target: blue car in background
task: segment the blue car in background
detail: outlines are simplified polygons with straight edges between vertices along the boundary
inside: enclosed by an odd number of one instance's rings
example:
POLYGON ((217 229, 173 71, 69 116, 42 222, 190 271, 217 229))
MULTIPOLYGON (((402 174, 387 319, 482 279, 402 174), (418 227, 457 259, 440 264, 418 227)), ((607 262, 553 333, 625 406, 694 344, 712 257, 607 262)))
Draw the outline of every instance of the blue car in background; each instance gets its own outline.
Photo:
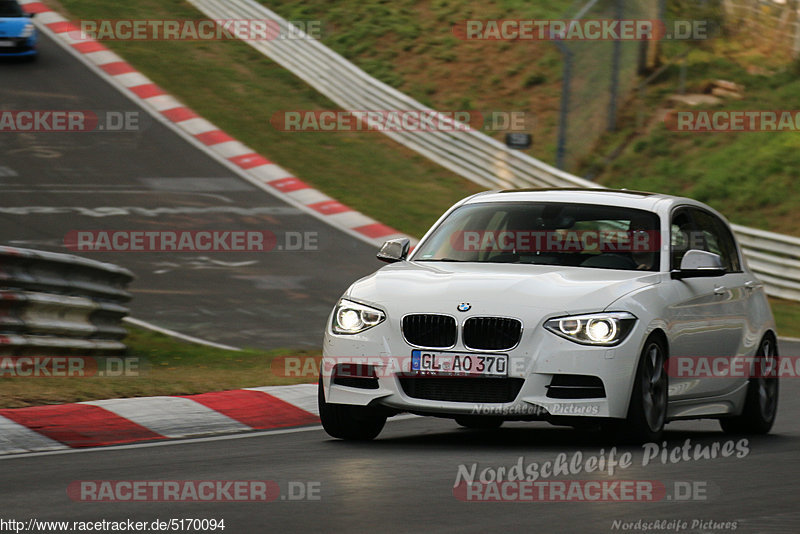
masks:
POLYGON ((37 30, 30 19, 34 15, 29 15, 24 12, 16 0, 0 0, 0 57, 25 57, 33 59, 37 56, 37 30))

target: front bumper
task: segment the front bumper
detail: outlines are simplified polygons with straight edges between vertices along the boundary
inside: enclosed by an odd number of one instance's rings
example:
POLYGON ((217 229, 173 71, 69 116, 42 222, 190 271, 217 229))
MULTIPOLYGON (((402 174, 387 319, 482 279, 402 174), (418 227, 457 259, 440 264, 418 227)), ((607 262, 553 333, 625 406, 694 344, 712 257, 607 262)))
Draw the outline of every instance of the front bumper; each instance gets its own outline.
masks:
MULTIPOLYGON (((526 326, 521 341, 515 349, 501 353, 509 355, 509 378, 521 383, 517 393, 503 402, 457 401, 423 398, 403 385, 402 377, 394 371, 401 368, 409 359, 414 348, 404 341, 398 326, 388 321, 357 335, 337 335, 328 330, 325 335, 323 355, 327 364, 322 366, 322 380, 328 402, 338 404, 383 406, 395 411, 449 417, 464 415, 493 415, 509 420, 530 420, 566 417, 625 418, 646 327, 639 323, 622 343, 614 347, 602 347, 581 345, 562 338, 544 329, 541 322, 533 327, 526 326), (334 384, 331 378, 332 364, 338 362, 361 363, 375 366, 377 385, 373 383, 370 389, 334 384), (603 391, 601 395, 578 398, 561 398, 551 386, 558 380, 574 376, 595 378, 602 382, 603 391)), ((448 351, 467 353, 472 352, 461 345, 460 343, 448 351)), ((480 388, 481 380, 506 380, 465 378, 480 388)))
POLYGON ((38 51, 36 47, 37 41, 35 37, 20 38, 18 37, 12 38, 4 37, 0 37, 0 41, 9 42, 12 46, 0 46, 0 57, 29 57, 37 55, 38 51))

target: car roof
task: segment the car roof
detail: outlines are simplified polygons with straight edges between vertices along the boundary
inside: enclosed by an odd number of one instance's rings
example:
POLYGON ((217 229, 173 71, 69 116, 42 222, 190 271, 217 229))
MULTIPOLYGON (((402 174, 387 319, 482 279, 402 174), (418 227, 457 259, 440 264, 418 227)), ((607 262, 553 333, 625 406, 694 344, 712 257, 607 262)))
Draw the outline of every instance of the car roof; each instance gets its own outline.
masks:
POLYGON ((700 206, 705 206, 697 201, 686 198, 656 193, 623 189, 611 189, 561 188, 544 188, 540 189, 516 189, 482 192, 465 199, 464 204, 491 202, 565 202, 621 206, 655 211, 657 204, 665 202, 670 205, 685 204, 700 206))

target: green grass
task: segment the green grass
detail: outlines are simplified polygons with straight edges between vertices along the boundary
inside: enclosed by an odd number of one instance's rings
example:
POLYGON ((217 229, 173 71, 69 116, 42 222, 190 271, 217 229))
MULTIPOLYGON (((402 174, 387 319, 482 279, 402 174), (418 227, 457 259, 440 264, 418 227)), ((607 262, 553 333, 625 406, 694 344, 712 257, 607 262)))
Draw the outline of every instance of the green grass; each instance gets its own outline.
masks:
POLYGON ((794 302, 780 299, 770 298, 770 304, 775 317, 778 334, 781 336, 800 338, 800 305, 794 302))
POLYGON ((34 405, 54 404, 102 399, 162 395, 184 395, 249 387, 315 382, 318 376, 312 373, 300 378, 285 377, 283 357, 307 359, 320 358, 321 351, 305 351, 278 349, 266 351, 251 350, 231 351, 183 342, 158 333, 129 327, 129 336, 124 340, 128 347, 126 358, 137 358, 138 376, 110 377, 106 376, 80 377, 15 377, 3 376, 0 380, 0 408, 15 408, 34 405))
MULTIPOLYGON (((321 42, 373 76, 433 108, 442 110, 525 111, 536 116, 535 143, 527 153, 548 161, 554 159, 557 125, 553 119, 557 110, 561 73, 560 54, 552 43, 527 41, 467 41, 456 36, 452 28, 469 19, 560 19, 571 8, 570 3, 556 0, 505 0, 489 2, 478 0, 437 0, 424 2, 419 0, 367 0, 343 2, 331 2, 327 0, 261 0, 264 5, 290 21, 321 21, 321 42)), ((500 139, 504 132, 485 132, 500 139)))
MULTIPOLYGON (((607 186, 649 190, 691 197, 709 204, 737 223, 800 236, 800 220, 795 215, 800 207, 800 138, 797 132, 761 132, 719 133, 675 132, 660 123, 629 144, 619 157, 601 170, 598 181, 607 186)), ((690 82, 698 88, 708 79, 721 78, 733 80, 747 87, 744 99, 725 101, 715 109, 728 110, 776 110, 797 108, 792 103, 800 92, 800 81, 794 73, 786 70, 769 77, 746 74, 741 68, 729 62, 712 58, 698 57, 689 68, 690 82)), ((599 162, 595 159, 586 166, 597 166, 599 162)), ((630 122, 625 133, 630 133, 630 122)), ((660 104, 651 101, 651 106, 660 104)))

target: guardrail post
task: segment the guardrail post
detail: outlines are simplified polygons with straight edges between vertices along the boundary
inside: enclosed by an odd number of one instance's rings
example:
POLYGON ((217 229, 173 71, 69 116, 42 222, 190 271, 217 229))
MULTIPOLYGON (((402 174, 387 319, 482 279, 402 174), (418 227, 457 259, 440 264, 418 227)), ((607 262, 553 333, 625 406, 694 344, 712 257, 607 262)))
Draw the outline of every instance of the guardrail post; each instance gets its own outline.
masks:
MULTIPOLYGON (((622 44, 620 39, 614 39, 612 47, 612 56, 610 78, 611 76, 610 93, 610 97, 608 115, 608 131, 614 131, 616 127, 617 104, 619 83, 621 48, 622 44)), ((615 0, 615 20, 620 21, 623 19, 623 0, 615 0)))
POLYGON ((557 168, 564 169, 564 161, 566 150, 566 142, 568 125, 569 103, 571 84, 573 54, 565 44, 561 41, 556 39, 554 43, 562 54, 563 63, 562 90, 560 106, 558 138, 557 143, 556 160, 555 164, 557 168))

